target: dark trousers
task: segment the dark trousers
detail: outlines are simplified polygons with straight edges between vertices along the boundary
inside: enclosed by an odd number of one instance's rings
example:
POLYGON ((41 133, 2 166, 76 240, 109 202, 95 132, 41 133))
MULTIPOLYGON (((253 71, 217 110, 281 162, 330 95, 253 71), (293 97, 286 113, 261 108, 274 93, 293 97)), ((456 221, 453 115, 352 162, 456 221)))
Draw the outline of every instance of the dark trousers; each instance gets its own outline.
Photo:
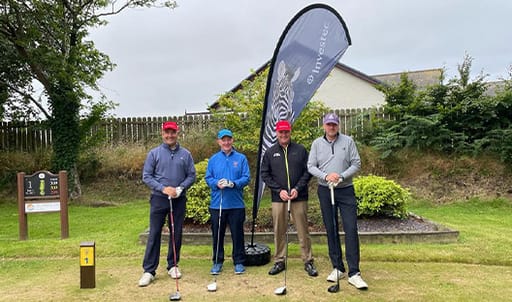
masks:
MULTIPOLYGON (((144 272, 148 272, 155 275, 159 262, 161 243, 161 237, 162 229, 167 218, 169 224, 169 228, 171 232, 170 207, 170 200, 166 197, 155 195, 151 195, 150 202, 150 225, 149 232, 143 263, 144 272)), ((167 258, 167 270, 179 263, 182 240, 182 229, 185 215, 186 205, 186 197, 180 196, 178 199, 172 199, 174 224, 174 234, 176 249, 176 263, 174 263, 174 253, 172 243, 172 233, 169 234, 169 240, 167 258)))
POLYGON ((345 272, 345 268, 342 259, 342 252, 339 235, 335 233, 335 226, 339 232, 338 213, 338 209, 341 213, 343 228, 345 235, 345 241, 346 259, 349 270, 348 276, 351 276, 359 272, 360 253, 357 223, 357 203, 354 192, 353 186, 334 189, 334 211, 331 203, 330 188, 323 186, 318 186, 318 194, 323 220, 326 230, 328 242, 329 256, 333 267, 345 272), (335 220, 333 223, 333 216, 334 215, 335 220))
POLYGON ((224 255, 224 239, 227 225, 229 225, 231 234, 233 247, 232 252, 232 257, 234 264, 244 264, 245 260, 244 233, 243 226, 245 219, 245 208, 227 209, 222 209, 221 214, 219 210, 210 208, 211 219, 212 225, 211 224, 213 243, 213 253, 212 259, 214 263, 223 263, 225 258, 224 255), (217 244, 217 238, 220 238, 218 253, 216 260, 217 244), (220 227, 219 224, 219 213, 220 215, 220 227))

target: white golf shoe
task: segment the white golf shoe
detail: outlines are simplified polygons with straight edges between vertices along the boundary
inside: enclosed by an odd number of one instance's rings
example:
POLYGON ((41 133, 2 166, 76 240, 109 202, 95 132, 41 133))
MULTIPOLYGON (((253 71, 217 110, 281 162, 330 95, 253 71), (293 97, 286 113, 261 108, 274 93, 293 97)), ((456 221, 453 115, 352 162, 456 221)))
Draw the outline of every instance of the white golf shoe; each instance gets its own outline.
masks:
POLYGON ((182 275, 178 268, 178 267, 175 266, 173 267, 168 271, 168 275, 172 278, 174 279, 178 279, 181 278, 182 275))
POLYGON ((327 281, 332 282, 336 282, 336 281, 341 279, 344 278, 344 273, 336 268, 329 274, 328 278, 327 276, 327 281))
POLYGON ((348 282, 355 287, 362 290, 368 289, 368 285, 367 284, 362 278, 360 273, 358 273, 348 278, 348 282))
POLYGON ((139 281, 139 285, 140 287, 144 287, 150 284, 155 278, 151 273, 145 272, 142 276, 139 281))

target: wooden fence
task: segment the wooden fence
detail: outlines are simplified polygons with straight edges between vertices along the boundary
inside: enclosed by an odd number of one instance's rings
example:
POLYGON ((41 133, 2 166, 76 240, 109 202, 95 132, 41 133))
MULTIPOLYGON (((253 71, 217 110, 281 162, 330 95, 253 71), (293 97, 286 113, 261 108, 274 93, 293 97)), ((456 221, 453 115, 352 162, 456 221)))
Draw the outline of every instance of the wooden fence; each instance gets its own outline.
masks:
MULTIPOLYGON (((176 121, 180 127, 182 135, 195 132, 203 132, 210 128, 214 122, 214 116, 207 113, 202 114, 191 114, 183 116, 124 118, 110 119, 103 121, 89 132, 89 137, 100 136, 106 144, 131 143, 145 143, 159 138, 162 122, 169 120, 176 121)), ((30 122, 0 122, 0 151, 14 151, 35 152, 50 147, 52 143, 52 134, 49 125, 46 121, 30 122)), ((373 109, 346 109, 334 110, 340 116, 340 131, 358 138, 371 128, 375 119, 386 119, 390 117, 380 108, 373 109)), ((318 126, 322 123, 321 117, 318 118, 318 126)))

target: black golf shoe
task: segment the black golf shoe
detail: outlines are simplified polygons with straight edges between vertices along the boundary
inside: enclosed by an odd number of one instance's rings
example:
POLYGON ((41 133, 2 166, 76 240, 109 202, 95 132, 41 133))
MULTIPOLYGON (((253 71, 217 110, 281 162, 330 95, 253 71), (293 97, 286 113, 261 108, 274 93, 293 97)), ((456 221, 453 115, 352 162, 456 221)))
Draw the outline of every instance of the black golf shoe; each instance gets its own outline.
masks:
POLYGON ((306 262, 304 266, 305 271, 307 272, 309 276, 315 277, 318 276, 318 272, 313 264, 313 262, 311 261, 307 262, 306 262))
POLYGON ((268 273, 270 275, 275 275, 285 270, 285 266, 284 262, 276 262, 273 267, 272 267, 268 273))

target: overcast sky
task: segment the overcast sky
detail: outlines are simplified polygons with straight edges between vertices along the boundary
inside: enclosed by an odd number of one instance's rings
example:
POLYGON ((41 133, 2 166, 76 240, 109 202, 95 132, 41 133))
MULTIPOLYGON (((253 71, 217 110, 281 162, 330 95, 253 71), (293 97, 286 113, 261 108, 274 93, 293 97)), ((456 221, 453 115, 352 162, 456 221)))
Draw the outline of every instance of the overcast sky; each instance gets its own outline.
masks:
MULTIPOLYGON (((271 58, 280 35, 293 16, 306 6, 317 2, 297 0, 178 0, 179 7, 171 11, 167 9, 132 9, 108 18, 109 25, 91 31, 91 37, 99 50, 109 55, 117 67, 100 81, 101 90, 120 106, 113 112, 119 117, 167 116, 203 111, 223 93, 234 87, 244 78, 271 58)), ((446 67, 449 77, 453 77, 466 52, 474 58, 472 70, 475 76, 482 71, 492 80, 508 77, 507 69, 512 63, 512 0, 437 0, 423 1, 401 0, 339 0, 323 2, 337 9, 347 25, 353 43, 339 61, 369 75, 446 67)))

